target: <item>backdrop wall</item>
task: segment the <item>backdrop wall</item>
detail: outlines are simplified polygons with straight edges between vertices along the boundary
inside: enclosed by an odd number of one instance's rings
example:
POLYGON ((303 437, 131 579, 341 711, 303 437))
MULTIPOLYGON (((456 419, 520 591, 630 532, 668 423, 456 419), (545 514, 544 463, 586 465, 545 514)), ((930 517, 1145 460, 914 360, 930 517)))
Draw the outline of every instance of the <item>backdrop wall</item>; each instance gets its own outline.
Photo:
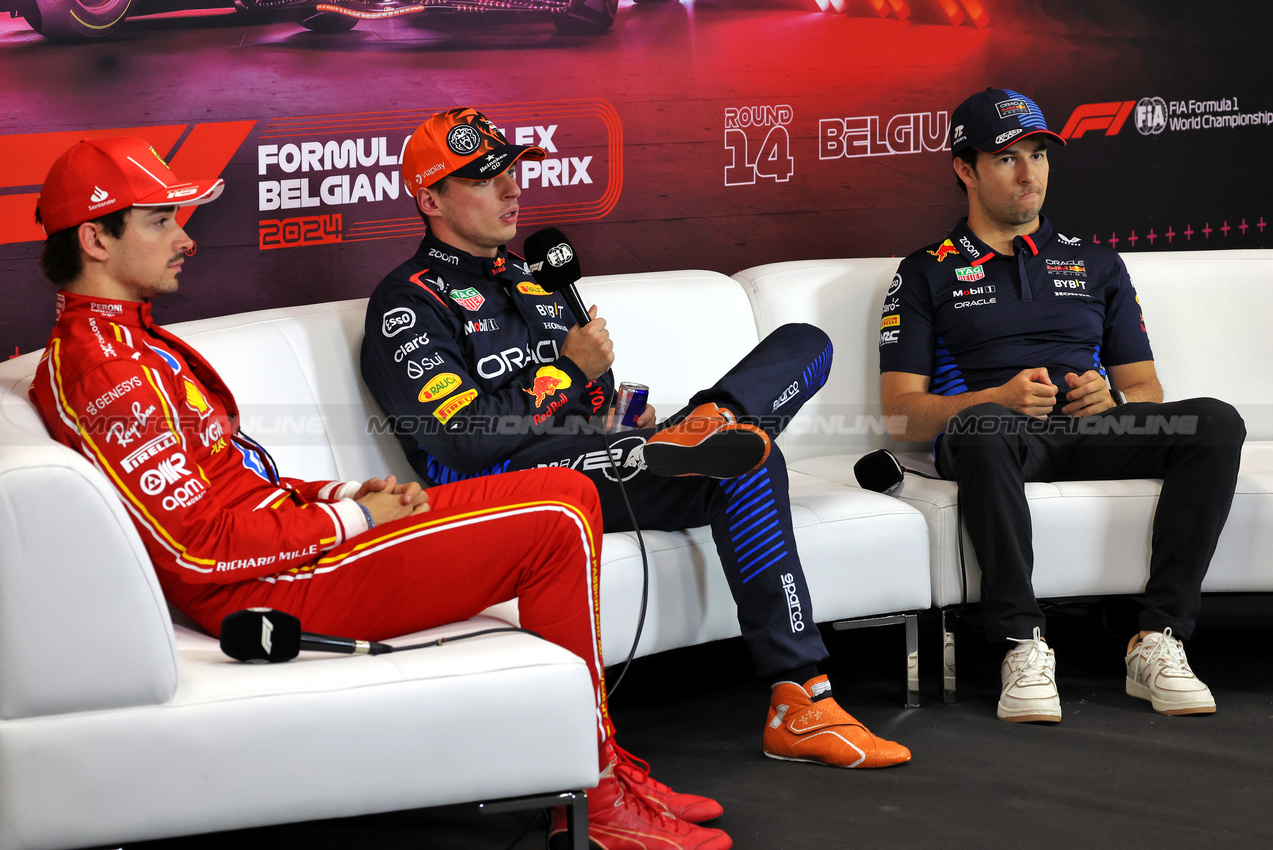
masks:
POLYGON ((1054 153, 1046 212, 1063 232, 1101 240, 1122 251, 1265 247, 1269 243, 1273 101, 1265 54, 1273 4, 1192 3, 1181 0, 980 0, 984 17, 953 25, 945 11, 955 0, 846 0, 845 12, 820 11, 813 0, 701 0, 633 5, 623 0, 613 30, 596 36, 562 36, 545 16, 504 14, 416 15, 371 22, 337 35, 305 31, 289 18, 187 12, 130 19, 111 37, 81 46, 50 43, 16 18, 0 22, 0 271, 4 284, 0 347, 8 355, 41 347, 53 322, 53 290, 35 266, 42 236, 31 215, 39 185, 51 161, 79 137, 126 132, 147 137, 177 170, 220 171, 228 185, 220 201, 182 212, 199 251, 183 272, 181 292, 156 306, 161 322, 367 295, 384 273, 412 252, 423 229, 397 175, 403 140, 426 115, 454 105, 477 105, 515 140, 545 145, 550 159, 521 169, 523 236, 540 226, 559 225, 573 238, 589 274, 697 267, 729 272, 759 263, 821 257, 901 255, 943 237, 964 209, 946 144, 950 113, 963 97, 990 84, 1031 94, 1070 144, 1054 153))

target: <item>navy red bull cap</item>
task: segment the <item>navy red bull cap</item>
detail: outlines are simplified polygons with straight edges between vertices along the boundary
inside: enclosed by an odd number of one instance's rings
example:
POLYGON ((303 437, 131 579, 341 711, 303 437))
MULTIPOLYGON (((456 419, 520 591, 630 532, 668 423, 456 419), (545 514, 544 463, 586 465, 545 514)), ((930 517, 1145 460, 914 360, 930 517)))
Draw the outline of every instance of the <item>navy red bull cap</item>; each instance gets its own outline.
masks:
POLYGON ((132 206, 143 207, 189 206, 210 202, 220 195, 224 187, 224 181, 216 177, 185 182, 175 175, 149 142, 132 136, 82 140, 61 155, 52 165, 41 188, 37 203, 41 224, 48 235, 132 206))
POLYGON ((499 175, 521 157, 539 161, 546 157, 546 152, 542 147, 510 144, 500 130, 486 117, 472 108, 455 108, 432 116, 415 130, 407 144, 402 160, 402 178, 407 189, 413 195, 422 188, 433 185, 448 175, 473 180, 485 180, 499 175))
POLYGON ((1048 129, 1042 111, 1032 99, 1014 91, 988 88, 967 99, 956 108, 951 119, 950 145, 953 154, 970 147, 982 152, 997 153, 1029 135, 1043 134, 1062 145, 1067 144, 1061 136, 1048 129))

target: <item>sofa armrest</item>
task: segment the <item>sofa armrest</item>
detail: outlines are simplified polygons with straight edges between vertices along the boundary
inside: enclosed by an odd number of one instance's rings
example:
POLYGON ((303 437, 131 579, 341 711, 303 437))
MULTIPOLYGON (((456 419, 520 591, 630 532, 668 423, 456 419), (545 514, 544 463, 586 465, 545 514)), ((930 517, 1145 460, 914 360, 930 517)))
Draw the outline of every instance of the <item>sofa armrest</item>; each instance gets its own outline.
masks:
POLYGON ((120 501, 103 478, 83 457, 45 438, 0 445, 0 720, 159 703, 171 699, 178 680, 172 624, 150 561, 120 501))

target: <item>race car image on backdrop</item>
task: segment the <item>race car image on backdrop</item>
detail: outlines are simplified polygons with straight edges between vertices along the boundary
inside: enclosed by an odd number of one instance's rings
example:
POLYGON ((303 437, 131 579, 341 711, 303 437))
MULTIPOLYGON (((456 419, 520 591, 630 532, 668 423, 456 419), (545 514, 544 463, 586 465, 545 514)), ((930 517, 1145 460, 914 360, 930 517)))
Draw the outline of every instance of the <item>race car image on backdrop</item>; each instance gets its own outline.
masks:
POLYGON ((209 0, 128 0, 0 0, 0 11, 24 18, 34 31, 53 41, 74 43, 103 38, 115 33, 129 17, 179 11, 214 14, 236 12, 245 16, 279 13, 291 14, 302 27, 319 32, 332 33, 352 30, 360 20, 376 20, 419 13, 441 14, 498 12, 534 13, 551 19, 560 31, 571 34, 601 33, 613 25, 618 7, 618 0, 234 0, 219 8, 202 10, 209 0))

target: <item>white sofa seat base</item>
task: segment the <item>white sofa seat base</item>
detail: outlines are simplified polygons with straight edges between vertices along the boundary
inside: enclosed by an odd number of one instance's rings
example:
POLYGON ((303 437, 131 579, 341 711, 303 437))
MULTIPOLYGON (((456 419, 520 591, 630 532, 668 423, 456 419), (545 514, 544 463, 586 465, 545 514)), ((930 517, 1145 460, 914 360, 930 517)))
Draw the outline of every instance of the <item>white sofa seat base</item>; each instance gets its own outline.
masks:
MULTIPOLYGON (((5 721, 0 731, 0 846, 38 849, 99 845, 505 797, 595 786, 598 776, 591 682, 585 663, 564 649, 524 634, 498 634, 422 650, 356 657, 308 653, 284 665, 239 664, 223 656, 215 639, 176 625, 179 682, 174 698, 162 704, 5 721)), ((503 625, 501 620, 481 617, 391 641, 399 645, 503 625)))

